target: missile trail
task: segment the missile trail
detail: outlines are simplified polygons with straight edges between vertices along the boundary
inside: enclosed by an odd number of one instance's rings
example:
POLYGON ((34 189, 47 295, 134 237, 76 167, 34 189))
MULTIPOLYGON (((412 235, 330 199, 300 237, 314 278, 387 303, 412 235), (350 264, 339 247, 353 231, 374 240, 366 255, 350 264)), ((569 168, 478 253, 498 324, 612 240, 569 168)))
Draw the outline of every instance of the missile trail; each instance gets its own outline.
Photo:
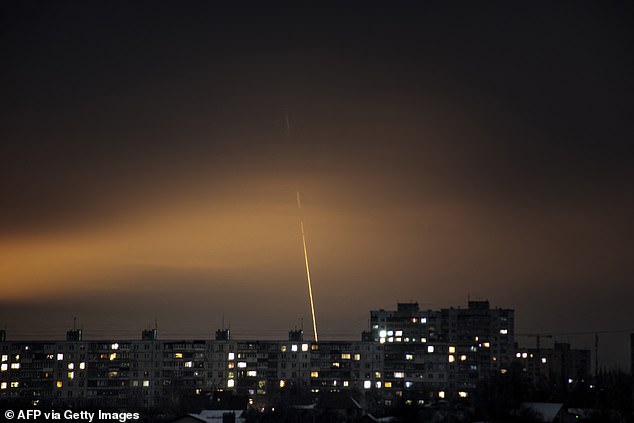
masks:
MULTIPOLYGON (((309 265, 306 242, 303 220, 303 216, 301 212, 301 203, 299 190, 296 190, 297 205, 300 217, 300 227, 304 256, 310 303, 314 338, 315 342, 318 342, 318 336, 316 322, 315 311, 309 265)), ((291 127, 288 113, 286 113, 285 120, 288 138, 291 138, 291 127)))
POLYGON ((298 210, 300 210, 300 227, 302 239, 304 256, 308 287, 312 318, 314 338, 315 342, 318 342, 318 338, 316 322, 312 288, 309 265, 305 235, 303 220, 301 213, 301 207, 300 196, 299 191, 296 191, 297 195, 297 202, 298 210))

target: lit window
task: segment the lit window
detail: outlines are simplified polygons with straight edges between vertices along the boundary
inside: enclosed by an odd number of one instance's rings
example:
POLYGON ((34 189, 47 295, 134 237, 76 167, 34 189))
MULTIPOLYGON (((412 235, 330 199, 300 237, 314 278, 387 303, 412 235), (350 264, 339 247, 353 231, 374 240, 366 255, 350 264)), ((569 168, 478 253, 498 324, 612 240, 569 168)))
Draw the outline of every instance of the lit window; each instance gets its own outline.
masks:
POLYGON ((302 347, 301 348, 303 352, 307 352, 308 350, 308 344, 302 344, 302 347))
POLYGON ((477 336, 475 336, 474 339, 475 342, 479 341, 479 337, 477 336))
POLYGON ((433 353, 434 351, 434 346, 431 345, 427 347, 428 354, 429 353, 433 353))
POLYGON ((116 359, 117 357, 117 353, 111 353, 109 356, 109 360, 112 361, 116 359))
POLYGON ((293 344, 291 348, 291 349, 293 352, 297 352, 298 350, 298 346, 295 344, 293 344))
POLYGON ((445 397, 445 392, 443 391, 439 391, 438 393, 438 397, 442 399, 446 398, 445 397))
MULTIPOLYGON (((16 361, 20 359, 20 355, 18 354, 16 354, 14 358, 15 358, 16 361)), ((63 359, 63 355, 62 353, 62 357, 63 359)))
POLYGON ((143 387, 149 387, 150 385, 150 381, 148 380, 144 380, 143 383, 143 387))
POLYGON ((385 385, 384 383, 385 388, 391 388, 392 386, 392 382, 387 381, 386 383, 385 381, 385 385))
POLYGON ((454 346, 449 346, 448 352, 451 354, 455 353, 456 351, 456 347, 454 346))
POLYGON ((10 382, 10 387, 13 388, 18 388, 19 386, 19 382, 15 381, 14 382, 10 382))
POLYGON ((58 388, 62 388, 63 386, 63 382, 61 381, 57 381, 56 383, 56 387, 58 388))
POLYGON ((227 368, 232 369, 235 367, 235 366, 234 362, 229 362, 227 366, 227 368))
POLYGON ((397 336, 398 337, 403 335, 403 331, 401 330, 399 330, 395 332, 395 336, 397 336))
POLYGON ((4 362, 8 360, 8 355, 4 355, 4 353, 1 357, 1 361, 4 362))
POLYGON ((8 370, 8 366, 7 363, 4 363, 0 365, 0 371, 2 371, 3 372, 8 370))
POLYGON ((247 367, 247 363, 245 362, 238 362, 238 368, 245 368, 247 367))
POLYGON ((465 361, 467 360, 467 356, 465 355, 461 355, 460 357, 460 361, 465 361))
POLYGON ((69 363, 68 365, 68 369, 71 370, 75 369, 74 368, 74 363, 69 363))
POLYGON ((415 317, 414 317, 411 319, 412 323, 417 323, 418 319, 415 317))
POLYGON ((505 374, 509 371, 506 369, 501 369, 500 372, 501 374, 505 374))
POLYGON ((466 398, 468 397, 468 393, 464 391, 459 391, 458 393, 460 398, 466 398))
POLYGON ((422 317, 421 319, 420 317, 420 322, 421 324, 425 324, 427 322, 427 318, 426 317, 422 317))
POLYGON ((72 372, 68 372, 68 375, 67 373, 68 378, 72 380, 73 378, 74 380, 74 372, 70 371, 72 372))
POLYGON ((571 384, 575 381, 571 378, 568 379, 568 384, 571 384))
POLYGON ((387 336, 387 332, 386 330, 382 330, 379 332, 379 336, 385 338, 387 336))
POLYGON ((85 362, 81 362, 79 365, 79 368, 82 370, 84 370, 86 366, 85 362))
POLYGON ((503 335, 507 335, 508 333, 508 329, 500 329, 499 333, 503 335))
POLYGON ((287 351, 287 347, 286 345, 282 345, 281 348, 281 352, 285 352, 287 351))
POLYGON ((315 351, 319 349, 319 348, 317 344, 312 344, 311 346, 311 350, 315 351))
POLYGON ((361 355, 359 353, 355 353, 357 354, 354 354, 354 359, 355 361, 359 361, 361 359, 361 355))
POLYGON ((394 335, 393 331, 387 331, 387 335, 388 337, 392 337, 394 335))
POLYGON ((58 353, 57 356, 57 360, 59 361, 63 360, 64 356, 63 353, 58 353))
POLYGON ((181 353, 174 353, 174 358, 177 359, 181 359, 183 358, 183 354, 181 353))
POLYGON ((193 367, 193 362, 191 361, 186 362, 184 363, 184 367, 190 368, 193 367))
POLYGON ((349 353, 342 353, 341 355, 341 359, 344 360, 349 360, 351 358, 351 354, 349 353))
POLYGON ((410 353, 406 354, 405 355, 405 359, 408 360, 413 360, 413 354, 408 354, 410 353))
POLYGON ((411 388, 413 384, 414 383, 410 381, 406 381, 405 383, 405 387, 407 388, 411 388))
POLYGON ((317 371, 311 371, 311 377, 314 378, 318 378, 319 376, 319 372, 317 371))
POLYGON ((257 371, 255 370, 251 370, 247 371, 247 376, 250 377, 256 377, 257 375, 257 371))
POLYGON ((528 356, 529 355, 525 352, 523 353, 522 354, 522 358, 526 359, 528 356))
POLYGON ((400 337, 396 337, 395 340, 397 342, 402 342, 402 338, 400 337))
POLYGON ((349 385, 349 381, 343 381, 343 385, 344 387, 348 387, 349 385))
POLYGON ((332 364, 332 368, 333 367, 339 368, 340 367, 340 363, 338 362, 333 362, 332 364))
POLYGON ((392 337, 390 337, 386 340, 389 340, 387 341, 391 343, 394 342, 394 338, 392 337))
POLYGON ((380 379, 381 377, 381 372, 376 371, 375 374, 375 378, 380 379))
POLYGON ((483 345, 485 348, 490 348, 490 343, 488 342, 484 342, 483 345))
POLYGON ((229 352, 228 355, 228 360, 234 360, 235 358, 235 353, 233 352, 229 352))
POLYGON ((545 364, 547 363, 547 358, 543 357, 542 359, 541 357, 541 361, 544 365, 545 364))
POLYGON ((377 381, 375 384, 375 387, 378 389, 380 389, 382 385, 381 381, 377 381))
POLYGON ((114 343, 111 345, 111 349, 113 350, 117 350, 119 349, 119 345, 118 343, 114 343))
POLYGON ((284 388, 286 384, 285 380, 280 380, 279 382, 279 386, 280 388, 284 388))
POLYGON ((364 380, 364 389, 370 389, 372 384, 370 380, 366 380, 365 382, 364 380))
POLYGON ((380 344, 384 344, 386 340, 387 339, 383 337, 381 338, 380 339, 380 344))
POLYGON ((6 382, 2 382, 1 384, 0 382, 0 389, 4 390, 5 389, 7 388, 7 384, 6 382))
POLYGON ((394 372, 394 378, 404 378, 404 372, 394 372))
POLYGON ((422 337, 420 342, 422 343, 426 343, 427 342, 426 338, 422 337))
POLYGON ((19 369, 20 367, 20 363, 12 363, 11 365, 11 369, 19 369))
POLYGON ((521 353, 519 352, 516 353, 516 358, 521 358, 521 353))
POLYGON ((453 355, 449 355, 448 358, 448 362, 451 363, 455 362, 455 356, 453 355))

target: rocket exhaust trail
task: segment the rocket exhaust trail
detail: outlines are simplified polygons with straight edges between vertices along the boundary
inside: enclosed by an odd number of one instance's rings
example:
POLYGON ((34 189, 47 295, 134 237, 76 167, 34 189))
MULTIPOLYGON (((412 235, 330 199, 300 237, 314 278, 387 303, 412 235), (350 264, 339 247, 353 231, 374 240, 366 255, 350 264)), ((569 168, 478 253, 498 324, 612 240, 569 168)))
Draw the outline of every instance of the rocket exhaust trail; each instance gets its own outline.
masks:
MULTIPOLYGON (((300 229, 301 233, 304 256, 310 303, 314 338, 315 342, 318 342, 318 336, 316 322, 315 311, 309 265, 303 220, 303 217, 301 211, 301 203, 299 190, 296 190, 298 211, 300 216, 300 229)), ((288 112, 285 116, 286 127, 289 138, 291 137, 291 127, 288 112)))
POLYGON ((301 212, 301 207, 300 196, 299 191, 296 191, 297 195, 297 202, 298 210, 300 210, 300 227, 302 239, 304 256, 308 287, 312 318, 314 338, 315 342, 318 342, 318 338, 316 322, 312 288, 307 251, 304 228, 303 219, 301 212))

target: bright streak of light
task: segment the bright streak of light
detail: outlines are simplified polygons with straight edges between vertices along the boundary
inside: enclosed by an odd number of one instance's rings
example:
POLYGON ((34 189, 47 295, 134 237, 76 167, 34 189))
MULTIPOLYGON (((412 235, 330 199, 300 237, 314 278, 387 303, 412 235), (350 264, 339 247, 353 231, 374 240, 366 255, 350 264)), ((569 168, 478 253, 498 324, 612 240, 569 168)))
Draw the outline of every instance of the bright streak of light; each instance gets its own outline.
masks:
MULTIPOLYGON (((305 236, 304 226, 303 219, 300 215, 300 225, 303 247, 305 262, 309 294, 311 310, 313 326, 314 338, 315 342, 318 342, 318 338, 316 322, 315 313, 311 280, 309 266, 305 236)), ((297 201, 298 209, 301 210, 301 206, 300 197, 299 191, 297 191, 297 201)))

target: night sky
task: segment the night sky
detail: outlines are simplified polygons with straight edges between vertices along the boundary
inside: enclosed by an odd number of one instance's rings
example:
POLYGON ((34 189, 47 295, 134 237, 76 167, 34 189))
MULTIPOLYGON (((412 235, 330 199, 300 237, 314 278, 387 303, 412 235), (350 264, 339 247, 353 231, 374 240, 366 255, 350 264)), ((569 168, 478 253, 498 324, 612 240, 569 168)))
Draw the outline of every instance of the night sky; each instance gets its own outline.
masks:
MULTIPOLYGON (((516 332, 558 333, 634 330, 634 267, 634 145, 634 5, 630 2, 575 2, 570 4, 436 3, 351 2, 345 7, 320 2, 248 3, 233 7, 217 2, 60 2, 2 1, 0 8, 1 88, 0 165, 0 324, 7 326, 8 338, 61 338, 77 316, 87 337, 136 337, 157 319, 160 337, 208 337, 225 322, 237 337, 285 338, 287 330, 302 325, 310 335, 310 317, 295 191, 301 192, 320 339, 358 338, 368 323, 369 309, 394 308, 397 301, 418 301, 423 308, 464 307, 468 297, 516 310, 516 332)), ((601 363, 626 367, 628 333, 602 334, 601 363)), ((592 345, 592 335, 562 335, 557 338, 582 348, 592 345)))

